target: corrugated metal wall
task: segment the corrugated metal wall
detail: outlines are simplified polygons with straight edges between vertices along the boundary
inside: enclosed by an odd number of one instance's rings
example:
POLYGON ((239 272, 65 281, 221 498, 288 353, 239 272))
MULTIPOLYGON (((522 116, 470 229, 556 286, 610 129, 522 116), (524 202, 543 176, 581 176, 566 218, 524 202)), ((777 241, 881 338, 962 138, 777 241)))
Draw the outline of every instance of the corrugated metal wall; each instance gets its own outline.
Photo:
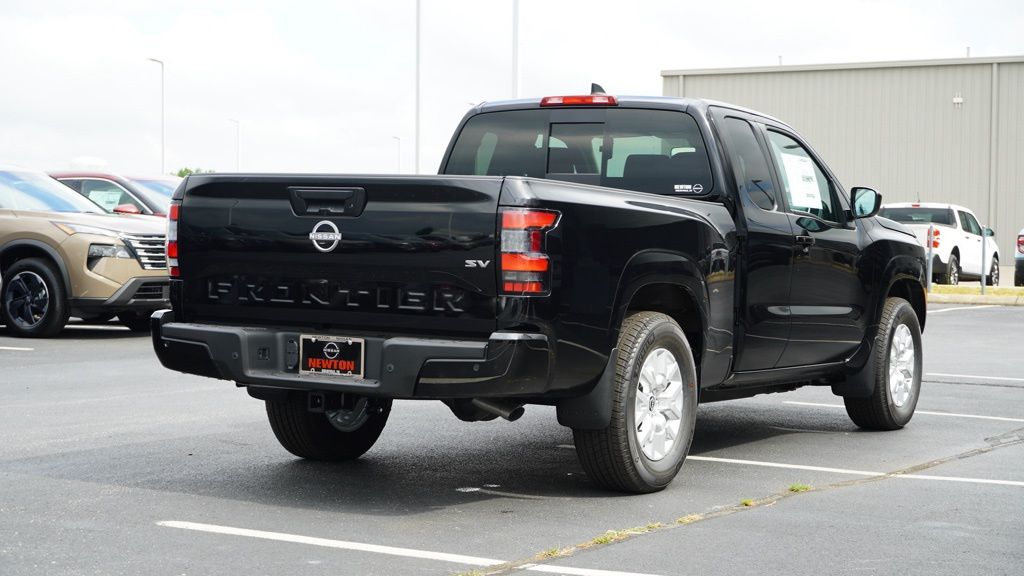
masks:
POLYGON ((945 65, 846 66, 832 69, 716 71, 664 72, 664 95, 715 99, 749 107, 782 119, 804 135, 848 188, 858 185, 871 186, 882 192, 887 201, 936 201, 957 203, 972 208, 982 221, 995 229, 1003 263, 1011 264, 1017 232, 1024 224, 1024 59, 1008 62, 977 59, 945 65), (990 204, 991 169, 995 169, 993 200, 990 204), (993 99, 993 73, 995 69, 997 99, 993 99), (993 102, 998 108, 993 118, 993 102))

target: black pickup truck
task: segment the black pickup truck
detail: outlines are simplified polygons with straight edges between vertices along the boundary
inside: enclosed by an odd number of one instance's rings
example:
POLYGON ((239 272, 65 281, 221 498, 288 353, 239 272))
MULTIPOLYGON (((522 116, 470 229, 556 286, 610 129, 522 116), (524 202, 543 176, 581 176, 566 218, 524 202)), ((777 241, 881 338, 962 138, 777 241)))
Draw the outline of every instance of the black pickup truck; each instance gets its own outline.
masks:
POLYGON ((516 420, 528 404, 554 405, 559 423, 572 428, 580 462, 593 482, 611 489, 643 493, 662 489, 673 479, 690 449, 697 403, 824 385, 843 398, 852 422, 869 429, 898 429, 910 420, 919 397, 922 361, 921 333, 926 313, 924 253, 912 234, 897 223, 876 216, 882 197, 867 187, 846 193, 827 166, 791 127, 766 115, 726 104, 693 99, 622 97, 594 94, 483 104, 469 111, 454 134, 437 176, 292 175, 192 175, 178 187, 169 216, 168 244, 172 309, 153 314, 152 339, 161 363, 172 370, 233 381, 265 403, 270 424, 283 447, 303 459, 334 460, 356 459, 374 444, 386 423, 393 399, 441 399, 461 421, 516 420))

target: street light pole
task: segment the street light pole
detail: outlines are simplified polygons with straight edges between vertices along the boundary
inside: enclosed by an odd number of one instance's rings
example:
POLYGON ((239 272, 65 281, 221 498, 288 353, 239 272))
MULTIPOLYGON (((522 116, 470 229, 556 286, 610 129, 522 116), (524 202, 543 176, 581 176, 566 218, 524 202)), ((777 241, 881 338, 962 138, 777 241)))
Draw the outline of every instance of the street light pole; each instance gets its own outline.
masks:
POLYGON ((519 58, 518 54, 519 44, 519 0, 513 0, 512 45, 512 94, 514 98, 519 98, 519 58))
POLYGON ((161 112, 161 174, 164 174, 166 169, 165 164, 165 100, 164 77, 164 61, 154 58, 148 58, 148 60, 159 64, 160 68, 161 82, 160 81, 161 96, 160 100, 161 112))
POLYGON ((391 136, 397 143, 397 173, 401 175, 401 163, 402 159, 401 152, 401 138, 397 136, 391 136))
POLYGON ((236 129, 236 151, 235 149, 236 162, 235 171, 238 172, 240 171, 239 164, 240 166, 240 124, 239 120, 229 118, 228 121, 234 124, 236 129))
POLYGON ((415 123, 414 152, 414 173, 418 174, 420 170, 420 164, 419 160, 420 150, 420 71, 421 64, 420 51, 421 23, 421 4, 420 0, 416 0, 416 11, 415 34, 416 51, 415 80, 415 123))

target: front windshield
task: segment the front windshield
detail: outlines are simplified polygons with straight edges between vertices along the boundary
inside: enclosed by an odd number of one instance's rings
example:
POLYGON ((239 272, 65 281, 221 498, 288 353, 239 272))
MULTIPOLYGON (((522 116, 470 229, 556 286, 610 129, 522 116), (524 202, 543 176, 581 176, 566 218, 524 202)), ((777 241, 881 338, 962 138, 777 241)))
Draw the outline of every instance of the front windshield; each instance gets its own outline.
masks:
POLYGON ((0 171, 0 209, 6 209, 32 211, 73 212, 103 213, 99 207, 63 184, 44 174, 25 171, 0 171))
POLYGON ((168 199, 168 203, 179 183, 181 179, 133 179, 133 181, 146 188, 168 199))

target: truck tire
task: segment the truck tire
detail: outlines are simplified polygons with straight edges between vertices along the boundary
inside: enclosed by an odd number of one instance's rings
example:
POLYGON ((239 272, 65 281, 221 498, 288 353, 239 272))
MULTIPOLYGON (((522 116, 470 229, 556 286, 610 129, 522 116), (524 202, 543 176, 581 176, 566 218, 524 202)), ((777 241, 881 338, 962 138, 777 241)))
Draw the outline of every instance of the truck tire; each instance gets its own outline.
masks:
POLYGON ((286 400, 278 401, 266 400, 266 407, 269 423, 281 446, 294 455, 305 459, 325 461, 340 461, 356 459, 370 449, 379 437, 387 421, 391 406, 391 400, 374 400, 361 425, 349 431, 343 431, 330 422, 326 412, 313 412, 308 409, 306 394, 291 393, 286 400))
POLYGON ((950 255, 950 258, 946 273, 939 274, 938 283, 950 285, 956 285, 959 283, 960 271, 959 263, 956 253, 950 255))
POLYGON ((985 281, 986 285, 991 286, 998 286, 1000 273, 999 268, 999 262, 998 257, 994 257, 992 263, 990 274, 985 277, 985 281))
POLYGON ((0 290, 0 314, 12 336, 31 338, 45 338, 55 336, 63 330, 69 318, 69 312, 64 285, 55 266, 51 262, 38 258, 27 258, 16 262, 5 271, 2 286, 0 290))
POLYGON ((894 430, 904 427, 913 416, 920 393, 922 365, 921 331, 917 315, 908 301, 890 296, 886 301, 875 338, 874 355, 875 385, 871 396, 863 398, 844 397, 845 406, 850 419, 861 428, 873 430, 894 430))
POLYGON ((623 321, 618 342, 618 355, 612 397, 612 416, 608 426, 600 430, 573 429, 577 455, 588 477, 602 487, 619 491, 638 493, 656 492, 666 487, 677 474, 690 448, 696 418, 697 384, 694 360, 687 339, 677 323, 667 315, 654 312, 638 312, 630 315, 623 321))

